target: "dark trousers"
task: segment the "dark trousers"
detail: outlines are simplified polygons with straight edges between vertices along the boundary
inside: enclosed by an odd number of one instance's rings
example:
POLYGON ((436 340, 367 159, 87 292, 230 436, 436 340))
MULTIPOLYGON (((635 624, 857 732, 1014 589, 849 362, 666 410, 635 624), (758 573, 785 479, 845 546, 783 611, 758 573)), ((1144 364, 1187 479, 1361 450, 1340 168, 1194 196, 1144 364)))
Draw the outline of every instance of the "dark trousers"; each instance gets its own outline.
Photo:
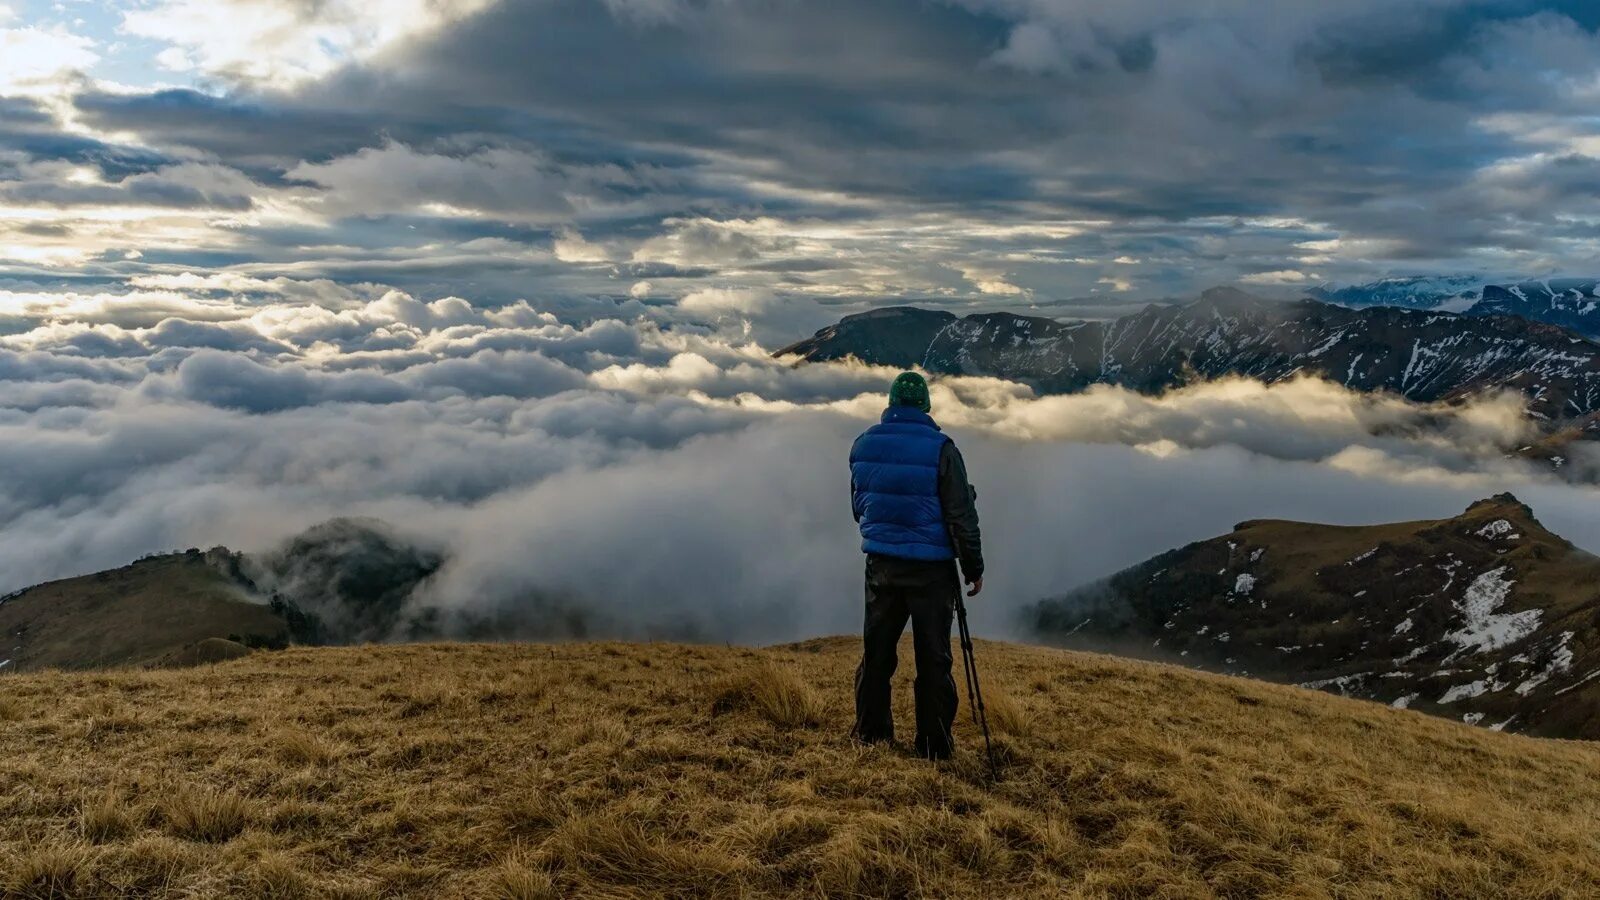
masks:
POLYGON ((890 699, 890 680, 897 667, 897 645, 908 619, 912 622, 915 665, 916 753, 930 759, 948 759, 954 746, 951 730, 957 711, 958 695, 952 675, 951 626, 960 583, 954 562, 929 562, 870 555, 866 560, 864 650, 856 676, 856 738, 864 742, 889 741, 895 736, 890 699))

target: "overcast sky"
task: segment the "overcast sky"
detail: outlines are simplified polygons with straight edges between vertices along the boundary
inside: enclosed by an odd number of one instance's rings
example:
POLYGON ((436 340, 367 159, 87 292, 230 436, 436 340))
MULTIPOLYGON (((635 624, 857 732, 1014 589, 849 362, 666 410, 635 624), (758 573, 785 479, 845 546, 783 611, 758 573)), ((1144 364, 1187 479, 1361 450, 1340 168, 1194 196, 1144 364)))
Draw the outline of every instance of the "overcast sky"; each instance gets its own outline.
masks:
POLYGON ((1011 307, 1105 295, 1124 300, 1180 296, 1233 280, 1272 290, 1398 274, 1592 275, 1600 210, 1600 5, 1586 0, 1231 0, 1175 5, 1164 0, 138 0, 0 0, 0 287, 124 289, 129 275, 225 273, 392 284, 428 301, 455 294, 481 304, 628 297, 670 303, 702 288, 738 289, 850 308, 909 299, 1011 307))
MULTIPOLYGON (((880 411, 892 372, 851 365, 792 367, 768 352, 852 311, 899 302, 1102 316, 1231 281, 1268 293, 1397 274, 1594 275, 1600 188, 1600 4, 1413 0, 1119 0, 138 0, 0 0, 0 590, 123 564, 144 552, 218 543, 255 551, 334 515, 375 515, 452 554, 435 589, 438 602, 512 607, 538 592, 584 598, 615 620, 744 641, 799 637, 858 625, 860 564, 844 465, 851 438, 880 411)), ((1020 385, 953 377, 934 384, 935 413, 968 452, 991 556, 983 624, 1002 628, 1004 611, 1258 516, 1352 523, 1451 515, 1473 500, 1510 488, 1583 548, 1600 548, 1600 459, 1577 447, 1562 479, 1505 458, 1528 434, 1515 397, 1439 411, 1314 381, 1201 385, 1155 399, 1104 386, 1075 397, 1039 398, 1020 385)))

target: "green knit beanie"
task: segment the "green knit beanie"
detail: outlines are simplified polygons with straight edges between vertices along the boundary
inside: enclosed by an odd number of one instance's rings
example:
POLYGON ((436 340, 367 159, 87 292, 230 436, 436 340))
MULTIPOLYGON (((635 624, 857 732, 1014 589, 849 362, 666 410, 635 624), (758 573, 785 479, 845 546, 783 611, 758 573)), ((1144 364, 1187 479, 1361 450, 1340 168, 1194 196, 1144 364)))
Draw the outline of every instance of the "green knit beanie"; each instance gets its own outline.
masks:
POLYGON ((932 411, 928 385, 922 376, 913 372, 905 372, 896 377, 889 390, 889 406, 913 406, 926 413, 932 411))

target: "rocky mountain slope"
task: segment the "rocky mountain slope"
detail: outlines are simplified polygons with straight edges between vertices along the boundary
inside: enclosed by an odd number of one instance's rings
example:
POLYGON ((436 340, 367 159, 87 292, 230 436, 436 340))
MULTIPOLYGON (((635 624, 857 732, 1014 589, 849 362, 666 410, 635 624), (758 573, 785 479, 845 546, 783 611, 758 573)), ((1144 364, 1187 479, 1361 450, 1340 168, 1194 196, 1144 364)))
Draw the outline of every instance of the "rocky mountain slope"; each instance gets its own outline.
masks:
MULTIPOLYGON (((956 759, 935 767, 889 746, 861 750, 850 739, 849 679, 860 641, 838 637, 767 649, 662 644, 422 645, 287 649, 196 670, 24 674, 0 683, 0 897, 732 897, 1575 897, 1600 895, 1600 746, 1524 738, 1300 689, 1109 657, 978 641, 1000 762, 1000 781, 991 783, 972 720, 958 716, 956 759)), ((910 665, 896 678, 895 713, 903 729, 912 726, 910 665)))
POLYGON ((1600 739, 1600 561, 1544 528, 1527 507, 1508 494, 1478 502, 1453 519, 1351 527, 1279 521, 1246 521, 1229 534, 1169 552, 1065 597, 1042 602, 1029 612, 1029 624, 1047 639, 1166 658, 1219 671, 1270 678, 1455 718, 1494 729, 1573 738, 1600 739))
POLYGON ((1600 278, 1550 278, 1500 284, 1486 283, 1470 277, 1412 277, 1386 279, 1368 284, 1337 287, 1325 284, 1307 292, 1311 298, 1355 308, 1389 306, 1454 312, 1477 316, 1515 316, 1561 327, 1591 338, 1600 338, 1600 278))
POLYGON ((1112 383, 1148 393, 1202 379, 1238 374, 1270 382, 1309 372, 1362 391, 1391 391, 1419 401, 1453 400, 1486 390, 1508 388, 1526 395, 1532 413, 1551 422, 1570 422, 1600 411, 1600 345, 1559 328, 1514 317, 1461 315, 1383 307, 1352 309, 1311 300, 1271 302, 1232 289, 1215 288, 1188 305, 1157 306, 1108 322, 1065 322, 998 312, 965 316, 901 307, 852 316, 778 352, 812 362, 853 358, 900 367, 919 366, 934 373, 994 376, 1027 383, 1046 393, 1072 392, 1096 383, 1112 383))

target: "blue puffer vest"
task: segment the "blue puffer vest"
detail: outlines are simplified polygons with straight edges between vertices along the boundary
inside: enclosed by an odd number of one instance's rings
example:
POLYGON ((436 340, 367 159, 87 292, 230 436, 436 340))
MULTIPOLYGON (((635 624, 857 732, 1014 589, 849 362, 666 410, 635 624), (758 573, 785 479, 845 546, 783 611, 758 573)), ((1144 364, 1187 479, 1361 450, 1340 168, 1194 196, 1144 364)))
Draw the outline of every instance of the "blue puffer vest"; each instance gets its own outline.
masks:
POLYGON ((938 492, 938 469, 941 450, 950 437, 943 434, 930 416, 913 406, 890 406, 883 414, 881 422, 865 431, 854 443, 850 456, 853 490, 853 509, 862 534, 862 550, 867 553, 918 560, 937 561, 954 559, 938 492))

